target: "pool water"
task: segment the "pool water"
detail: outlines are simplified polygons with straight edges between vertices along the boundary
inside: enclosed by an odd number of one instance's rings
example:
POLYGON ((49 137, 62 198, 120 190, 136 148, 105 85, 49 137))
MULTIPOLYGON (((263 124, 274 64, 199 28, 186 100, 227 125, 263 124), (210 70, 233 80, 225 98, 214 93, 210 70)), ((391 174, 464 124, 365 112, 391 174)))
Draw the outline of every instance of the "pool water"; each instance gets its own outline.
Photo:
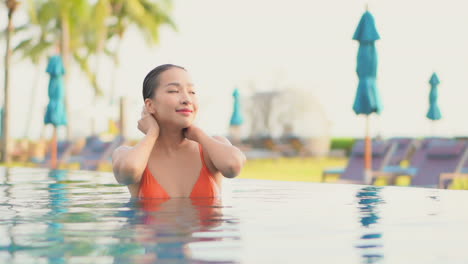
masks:
POLYGON ((468 191, 462 191, 399 187, 380 187, 351 185, 230 179, 224 181, 222 199, 184 199, 131 201, 127 188, 116 183, 112 174, 80 171, 51 171, 40 169, 16 168, 7 169, 2 167, 0 171, 0 263, 264 263, 468 263, 468 255, 465 250, 468 240, 468 191))

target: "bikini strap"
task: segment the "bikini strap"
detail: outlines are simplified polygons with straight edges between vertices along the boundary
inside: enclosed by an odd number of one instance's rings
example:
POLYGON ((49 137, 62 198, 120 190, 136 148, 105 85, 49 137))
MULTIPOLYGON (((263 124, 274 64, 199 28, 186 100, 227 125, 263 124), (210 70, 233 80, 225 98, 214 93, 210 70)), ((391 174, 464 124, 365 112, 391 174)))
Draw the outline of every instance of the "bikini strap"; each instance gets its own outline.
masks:
POLYGON ((199 145, 199 149, 200 157, 202 162, 202 166, 206 168, 207 170, 208 168, 205 162, 203 151, 202 145, 201 144, 197 144, 199 145))

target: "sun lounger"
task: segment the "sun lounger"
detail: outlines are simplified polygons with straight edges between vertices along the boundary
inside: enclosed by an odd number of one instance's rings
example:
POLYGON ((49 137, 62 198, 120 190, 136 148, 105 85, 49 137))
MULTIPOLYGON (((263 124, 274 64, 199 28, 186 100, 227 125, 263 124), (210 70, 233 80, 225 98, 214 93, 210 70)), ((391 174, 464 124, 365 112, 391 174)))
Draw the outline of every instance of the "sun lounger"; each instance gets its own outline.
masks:
MULTIPOLYGON (((339 182, 357 183, 361 184, 365 183, 364 174, 364 152, 365 148, 364 141, 360 140, 355 143, 352 150, 348 163, 345 169, 342 171, 339 182)), ((389 141, 381 140, 374 140, 372 143, 372 170, 382 170, 389 162, 391 156, 395 150, 396 146, 395 144, 389 141)), ((325 170, 323 174, 323 179, 324 181, 327 175, 338 172, 338 170, 335 170, 325 170)))
POLYGON ((117 136, 114 140, 110 142, 106 142, 106 144, 102 145, 102 149, 99 151, 94 155, 81 161, 81 165, 80 168, 84 170, 96 170, 101 162, 111 162, 111 157, 114 150, 120 146, 125 143, 125 138, 121 136, 117 136))
MULTIPOLYGON (((383 170, 373 172, 373 178, 382 177, 386 177, 389 184, 395 184, 396 177, 404 175, 414 177, 427 161, 429 151, 433 153, 437 151, 441 151, 442 156, 444 151, 448 151, 452 148, 456 148, 455 146, 458 142, 452 139, 440 138, 427 138, 415 143, 414 144, 414 151, 409 160, 409 167, 393 166, 387 166, 383 168, 383 170)), ((434 154, 430 155, 434 156, 434 154)))
POLYGON ((440 185, 440 175, 444 173, 456 173, 460 171, 468 156, 467 142, 456 142, 453 144, 431 146, 427 154, 426 159, 422 166, 412 178, 411 184, 412 186, 433 187, 440 185))

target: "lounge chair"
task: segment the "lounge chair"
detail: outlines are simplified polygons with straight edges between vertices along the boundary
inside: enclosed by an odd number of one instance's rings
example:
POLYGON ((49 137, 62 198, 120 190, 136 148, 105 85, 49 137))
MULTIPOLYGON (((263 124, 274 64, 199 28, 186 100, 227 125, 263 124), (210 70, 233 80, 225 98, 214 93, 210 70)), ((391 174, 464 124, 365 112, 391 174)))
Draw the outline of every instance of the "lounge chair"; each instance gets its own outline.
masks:
MULTIPOLYGON (((59 164, 66 154, 68 152, 72 149, 74 143, 68 140, 63 140, 65 141, 61 141, 57 142, 57 161, 59 164)), ((45 156, 44 159, 40 160, 36 159, 31 159, 31 162, 38 164, 41 167, 48 167, 51 159, 51 150, 49 145, 45 156)))
POLYGON ((246 155, 247 159, 274 159, 278 158, 282 156, 280 152, 277 147, 278 145, 276 141, 272 137, 268 135, 260 135, 262 136, 257 136, 250 138, 243 142, 244 146, 248 146, 243 149, 244 154, 246 155))
POLYGON ((107 162, 111 162, 111 157, 114 150, 120 146, 125 143, 125 138, 122 136, 117 136, 110 142, 106 142, 103 146, 102 144, 102 148, 100 152, 99 151, 97 152, 102 154, 98 156, 97 155, 89 158, 82 161, 81 164, 80 168, 84 170, 97 170, 97 169, 101 163, 107 162))
POLYGON ((97 136, 91 136, 87 138, 85 145, 79 154, 67 157, 63 162, 69 164, 76 163, 80 163, 80 169, 91 170, 95 169, 99 161, 103 160, 108 153, 111 152, 110 148, 115 148, 119 146, 115 146, 121 143, 123 137, 117 137, 112 141, 103 141, 97 136))
POLYGON ((435 187, 440 185, 440 176, 444 173, 457 173, 461 171, 463 165, 466 161, 468 157, 468 150, 466 142, 455 142, 455 143, 443 145, 434 145, 429 148, 426 159, 422 166, 412 178, 411 186, 430 187, 435 187))
MULTIPOLYGON (((323 182, 328 174, 341 174, 339 181, 340 182, 363 184, 365 183, 364 175, 365 167, 364 169, 365 161, 364 153, 365 149, 365 144, 363 140, 360 140, 355 143, 352 150, 347 166, 341 173, 337 170, 324 170, 322 177, 323 182)), ((396 148, 396 144, 389 141, 381 140, 376 140, 372 142, 372 170, 382 170, 389 162, 392 155, 396 148)))
MULTIPOLYGON (((439 183, 438 187, 441 188, 448 188, 450 183, 451 183, 457 179, 467 180, 468 178, 468 157, 464 157, 461 159, 465 160, 465 161, 461 167, 457 167, 457 169, 452 173, 442 173, 439 178, 439 183)), ((468 155, 468 152, 464 154, 468 155)))
POLYGON ((277 145, 277 149, 281 152, 283 156, 291 157, 292 156, 306 155, 305 150, 308 143, 305 139, 298 136, 294 134, 288 134, 282 136, 277 140, 278 144, 277 145))
POLYGON ((409 161, 409 167, 393 166, 387 166, 383 168, 383 170, 378 171, 374 171, 372 175, 374 179, 380 177, 387 178, 387 182, 390 184, 394 184, 397 177, 400 176, 405 175, 413 177, 417 174, 420 168, 422 168, 427 161, 429 151, 434 152, 440 147, 440 151, 444 152, 444 148, 446 152, 447 151, 452 148, 456 148, 457 141, 452 139, 442 138, 426 138, 419 142, 415 142, 413 146, 414 150, 409 161))
POLYGON ((468 181, 468 151, 467 151, 462 159, 464 162, 462 166, 457 167, 457 168, 454 172, 442 173, 439 177, 439 182, 438 187, 441 188, 448 188, 451 182, 452 183, 458 179, 466 181, 467 179, 468 181))
POLYGON ((415 145, 417 142, 415 139, 411 138, 390 138, 389 141, 396 144, 396 148, 391 158, 390 159, 388 166, 399 166, 402 161, 408 159, 411 150, 415 145))

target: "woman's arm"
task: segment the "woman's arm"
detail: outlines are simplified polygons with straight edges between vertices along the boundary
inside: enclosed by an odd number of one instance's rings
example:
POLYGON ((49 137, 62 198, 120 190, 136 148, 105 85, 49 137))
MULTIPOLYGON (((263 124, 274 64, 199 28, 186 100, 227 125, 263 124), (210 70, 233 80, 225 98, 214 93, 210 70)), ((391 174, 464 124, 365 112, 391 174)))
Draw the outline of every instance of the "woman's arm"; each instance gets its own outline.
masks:
POLYGON ((114 175, 118 183, 127 185, 139 182, 146 166, 149 158, 149 156, 157 139, 157 135, 153 133, 148 133, 138 144, 133 147, 123 146, 120 147, 115 150, 112 156, 113 168, 114 175))
POLYGON ((138 129, 145 134, 145 137, 134 147, 123 146, 116 149, 112 156, 114 176, 119 183, 128 185, 140 182, 141 177, 148 162, 149 157, 155 143, 159 135, 159 126, 153 115, 147 112, 145 107, 144 107, 141 114, 141 118, 138 122, 138 129))
POLYGON ((223 175, 228 178, 233 178, 237 176, 240 172, 245 163, 246 159, 245 155, 236 147, 231 144, 226 138, 222 137, 211 137, 207 135, 204 131, 197 127, 192 125, 191 127, 187 128, 185 134, 188 139, 196 141, 202 145, 204 151, 208 156, 215 168, 223 175))

